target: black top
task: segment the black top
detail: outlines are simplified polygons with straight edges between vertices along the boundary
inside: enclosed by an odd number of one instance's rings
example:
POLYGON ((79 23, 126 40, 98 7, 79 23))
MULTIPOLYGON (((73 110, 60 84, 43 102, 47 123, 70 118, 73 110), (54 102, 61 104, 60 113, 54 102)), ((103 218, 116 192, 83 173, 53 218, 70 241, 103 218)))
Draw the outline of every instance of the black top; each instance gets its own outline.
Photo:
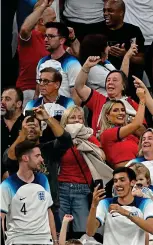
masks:
MULTIPOLYGON (((136 43, 138 46, 139 53, 140 52, 144 52, 144 38, 140 29, 140 28, 134 25, 127 23, 124 22, 123 26, 120 29, 114 30, 109 29, 105 23, 105 21, 103 21, 102 24, 102 34, 106 36, 108 40, 109 45, 112 46, 116 44, 121 44, 125 43, 125 49, 127 50, 130 48, 131 42, 133 38, 136 38, 136 43)), ((122 63, 122 59, 114 56, 109 55, 109 61, 117 68, 115 69, 120 69, 121 63, 122 63)))
POLYGON ((1 169, 2 167, 1 176, 2 176, 6 170, 6 169, 3 163, 2 158, 3 160, 3 155, 6 149, 8 149, 14 142, 18 136, 22 126, 22 122, 24 118, 23 114, 21 114, 16 121, 13 126, 10 132, 6 124, 5 123, 4 119, 5 118, 1 117, 1 169))

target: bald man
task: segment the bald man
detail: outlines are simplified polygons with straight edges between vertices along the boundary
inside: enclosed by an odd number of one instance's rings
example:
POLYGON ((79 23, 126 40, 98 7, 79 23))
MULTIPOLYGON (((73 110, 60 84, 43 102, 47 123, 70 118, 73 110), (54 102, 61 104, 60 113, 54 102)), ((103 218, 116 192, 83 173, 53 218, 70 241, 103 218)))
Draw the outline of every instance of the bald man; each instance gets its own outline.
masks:
MULTIPOLYGON (((106 35, 108 39, 109 47, 110 45, 109 58, 110 62, 117 68, 115 69, 120 69, 121 64, 124 56, 127 50, 129 49, 131 42, 135 42, 138 46, 138 53, 134 56, 131 58, 130 71, 130 75, 135 75, 141 78, 142 72, 143 74, 144 52, 144 38, 140 29, 140 28, 131 24, 127 23, 124 22, 125 6, 124 2, 121 0, 108 0, 104 2, 104 17, 105 21, 103 21, 102 26, 102 34, 106 35)), ((135 93, 135 89, 133 85, 133 81, 129 80, 129 87, 130 94, 133 98, 137 100, 135 93)))
POLYGON ((49 6, 52 4, 53 0, 52 0, 48 2, 48 0, 42 0, 41 2, 39 1, 35 4, 34 10, 25 20, 20 30, 18 46, 19 62, 19 76, 15 85, 23 91, 24 97, 23 108, 29 100, 33 99, 34 94, 36 86, 36 67, 39 60, 43 57, 49 54, 48 51, 46 51, 44 43, 44 35, 46 30, 45 25, 48 22, 52 21, 56 21, 56 16, 55 11, 49 6))

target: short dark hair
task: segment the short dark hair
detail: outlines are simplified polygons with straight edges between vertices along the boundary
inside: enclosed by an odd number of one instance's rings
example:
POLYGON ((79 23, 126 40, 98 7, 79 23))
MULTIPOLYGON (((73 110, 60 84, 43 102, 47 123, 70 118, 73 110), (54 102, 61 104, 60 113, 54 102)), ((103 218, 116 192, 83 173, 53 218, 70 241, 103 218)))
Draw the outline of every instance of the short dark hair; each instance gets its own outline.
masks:
POLYGON ((75 239, 69 239, 66 243, 66 245, 73 245, 71 244, 78 245, 82 245, 82 244, 79 240, 75 239))
POLYGON ((115 174, 122 173, 126 173, 127 174, 130 181, 135 180, 136 180, 136 175, 134 171, 130 168, 126 167, 118 167, 120 168, 116 168, 113 172, 113 178, 115 174))
POLYGON ((53 73, 53 78, 55 82, 58 81, 59 81, 61 85, 62 80, 62 76, 60 72, 57 70, 51 67, 47 67, 43 69, 39 72, 41 73, 48 72, 49 73, 53 73))
POLYGON ((110 74, 117 73, 119 73, 121 75, 122 79, 122 81, 124 89, 122 92, 122 95, 126 95, 128 90, 128 78, 124 72, 120 70, 114 70, 110 71, 106 78, 105 83, 105 89, 106 87, 106 83, 108 78, 110 74))
POLYGON ((36 145, 36 143, 32 141, 28 140, 24 140, 24 141, 16 145, 15 150, 15 155, 17 159, 17 160, 21 160, 21 157, 26 153, 31 152, 33 148, 38 147, 40 146, 38 145, 36 145))
POLYGON ((118 1, 114 0, 106 0, 105 3, 110 2, 112 2, 112 4, 116 4, 117 5, 119 9, 123 11, 124 14, 126 9, 126 8, 125 4, 123 0, 116 0, 118 1))
POLYGON ((64 37, 66 40, 67 41, 69 37, 69 30, 65 24, 61 22, 47 22, 45 25, 46 29, 49 28, 56 28, 58 30, 58 34, 62 37, 64 37))
POLYGON ((5 88, 4 87, 3 92, 9 90, 14 90, 16 92, 17 96, 17 101, 21 101, 23 105, 23 93, 21 89, 14 86, 10 86, 5 88))
POLYGON ((102 56, 102 53, 104 53, 107 46, 108 46, 107 42, 107 38, 103 35, 99 34, 90 34, 92 35, 87 35, 83 40, 80 46, 79 59, 81 64, 83 65, 89 56, 102 56))

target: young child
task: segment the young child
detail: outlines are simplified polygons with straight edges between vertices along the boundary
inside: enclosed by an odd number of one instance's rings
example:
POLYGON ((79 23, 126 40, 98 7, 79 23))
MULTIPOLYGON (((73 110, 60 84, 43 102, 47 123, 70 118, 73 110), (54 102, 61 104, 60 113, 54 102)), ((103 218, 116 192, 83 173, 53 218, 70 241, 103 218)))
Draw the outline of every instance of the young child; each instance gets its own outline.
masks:
POLYGON ((135 171, 136 175, 136 180, 137 180, 135 185, 132 191, 133 195, 136 196, 147 198, 149 198, 153 200, 153 185, 152 187, 151 182, 150 173, 148 169, 144 164, 140 163, 137 163, 130 167, 135 171))
POLYGON ((62 225, 59 238, 59 245, 82 245, 82 244, 79 240, 75 239, 71 239, 66 242, 66 237, 68 224, 73 220, 73 216, 68 214, 66 214, 63 219, 62 224, 62 225))

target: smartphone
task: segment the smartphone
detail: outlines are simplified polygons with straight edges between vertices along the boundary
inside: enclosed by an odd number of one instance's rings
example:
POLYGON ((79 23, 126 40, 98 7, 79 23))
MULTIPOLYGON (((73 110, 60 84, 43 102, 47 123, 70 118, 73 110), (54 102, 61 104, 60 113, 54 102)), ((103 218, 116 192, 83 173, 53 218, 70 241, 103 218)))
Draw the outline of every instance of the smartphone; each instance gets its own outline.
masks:
POLYGON ((119 42, 115 41, 108 41, 108 46, 111 46, 109 47, 114 46, 117 44, 119 44, 119 42))
MULTIPOLYGON (((98 179, 94 181, 95 188, 98 184, 99 185, 98 190, 103 189, 104 188, 103 184, 103 180, 102 179, 98 179)), ((100 198, 106 194, 104 193, 98 197, 100 197, 100 198)))
POLYGON ((94 186, 96 187, 98 184, 99 186, 98 190, 101 189, 103 189, 103 180, 102 179, 98 179, 94 181, 94 186), (99 185, 99 184, 100 184, 101 185, 99 185))
POLYGON ((33 110, 26 110, 25 113, 25 117, 29 116, 34 117, 35 117, 35 114, 33 110))

